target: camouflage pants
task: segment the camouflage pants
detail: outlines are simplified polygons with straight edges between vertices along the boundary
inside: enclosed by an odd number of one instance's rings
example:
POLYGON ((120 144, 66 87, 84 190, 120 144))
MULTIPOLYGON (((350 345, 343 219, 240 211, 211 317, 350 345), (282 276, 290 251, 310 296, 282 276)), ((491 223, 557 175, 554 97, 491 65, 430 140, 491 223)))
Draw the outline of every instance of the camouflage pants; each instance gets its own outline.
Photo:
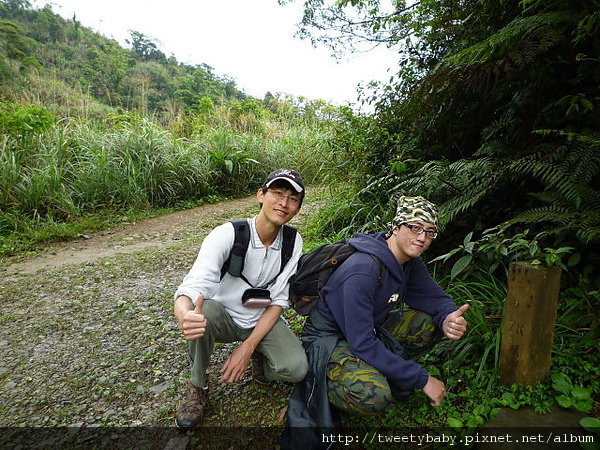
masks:
MULTIPOLYGON (((395 387, 390 387, 385 376, 376 369, 351 353, 346 340, 340 340, 333 351, 328 364, 328 399, 336 407, 345 411, 366 415, 383 413, 394 399, 407 399, 413 390, 401 390, 395 387)), ((431 316, 425 313, 405 307, 402 314, 393 311, 383 326, 399 342, 405 351, 405 359, 416 359, 427 351, 441 339, 441 331, 435 327, 431 316)))

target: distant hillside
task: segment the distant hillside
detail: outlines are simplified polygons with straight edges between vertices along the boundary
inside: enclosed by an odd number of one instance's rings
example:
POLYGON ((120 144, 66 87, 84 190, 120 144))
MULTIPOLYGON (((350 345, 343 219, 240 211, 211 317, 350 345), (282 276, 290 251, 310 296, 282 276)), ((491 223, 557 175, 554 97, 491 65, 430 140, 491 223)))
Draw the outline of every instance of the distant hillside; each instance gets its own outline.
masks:
POLYGON ((128 41, 130 48, 123 48, 118 42, 82 25, 75 17, 67 20, 52 11, 51 5, 35 10, 27 0, 0 0, 0 96, 10 100, 19 100, 46 106, 59 116, 101 117, 107 112, 139 111, 144 114, 165 119, 183 111, 201 113, 208 107, 252 99, 237 87, 234 79, 216 74, 213 68, 205 64, 190 65, 178 62, 174 56, 167 57, 157 46, 152 38, 133 30, 128 41))

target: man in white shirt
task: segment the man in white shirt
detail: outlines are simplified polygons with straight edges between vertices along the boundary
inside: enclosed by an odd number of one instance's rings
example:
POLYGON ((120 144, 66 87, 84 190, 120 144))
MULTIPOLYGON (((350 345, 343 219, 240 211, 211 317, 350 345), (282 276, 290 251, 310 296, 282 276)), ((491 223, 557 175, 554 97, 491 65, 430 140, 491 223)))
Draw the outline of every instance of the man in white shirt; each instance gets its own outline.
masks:
POLYGON ((293 383, 301 381, 305 376, 307 369, 306 354, 300 342, 280 316, 283 310, 288 307, 288 280, 295 271, 302 249, 302 237, 296 232, 292 256, 280 273, 284 226, 299 212, 305 193, 303 180, 297 172, 289 169, 278 169, 270 174, 256 195, 261 206, 258 215, 248 221, 250 240, 246 253, 241 277, 221 273, 221 269, 229 256, 234 242, 234 228, 231 222, 216 227, 204 240, 195 263, 175 293, 174 314, 187 341, 191 366, 191 377, 176 417, 177 426, 186 430, 202 423, 208 403, 207 371, 215 343, 242 341, 220 369, 221 376, 217 382, 235 383, 241 380, 252 359, 253 371, 262 372, 263 381, 280 380, 293 383), (242 296, 249 288, 267 288, 271 300, 268 306, 250 307, 242 303, 242 296))

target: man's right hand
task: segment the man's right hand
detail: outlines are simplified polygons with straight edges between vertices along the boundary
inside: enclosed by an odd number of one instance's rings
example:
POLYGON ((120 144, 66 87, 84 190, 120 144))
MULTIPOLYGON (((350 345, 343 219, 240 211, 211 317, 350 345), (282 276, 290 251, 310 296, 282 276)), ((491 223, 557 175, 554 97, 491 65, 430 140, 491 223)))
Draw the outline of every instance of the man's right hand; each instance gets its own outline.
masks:
POLYGON ((422 389, 423 391, 431 400, 430 404, 435 407, 440 406, 442 401, 446 395, 446 392, 444 383, 435 377, 429 376, 428 382, 422 389))
POLYGON ((178 317, 179 319, 180 326, 186 340, 193 340, 201 337, 204 335, 206 328, 206 319, 202 312, 204 298, 201 294, 197 299, 195 308, 190 308, 192 305, 188 297, 179 297, 177 301, 187 301, 188 303, 187 309, 178 317))

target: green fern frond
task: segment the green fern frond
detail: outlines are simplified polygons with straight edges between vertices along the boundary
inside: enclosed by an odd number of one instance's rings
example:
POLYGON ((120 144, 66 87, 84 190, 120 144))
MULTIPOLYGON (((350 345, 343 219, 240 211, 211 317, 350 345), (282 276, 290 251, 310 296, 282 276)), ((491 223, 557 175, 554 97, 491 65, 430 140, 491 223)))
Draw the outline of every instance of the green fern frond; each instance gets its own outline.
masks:
POLYGON ((595 225, 597 226, 583 227, 577 231, 577 235, 583 242, 588 243, 600 239, 600 225, 595 225))
POLYGON ((573 20, 571 11, 558 11, 517 18, 489 38, 463 50, 448 58, 448 62, 452 65, 461 66, 482 63, 503 58, 506 54, 526 39, 536 35, 542 30, 547 34, 541 44, 537 45, 535 50, 524 51, 525 59, 530 60, 536 55, 544 51, 557 40, 551 37, 555 35, 549 32, 549 27, 573 20))
POLYGON ((587 244, 600 238, 600 193, 592 189, 588 188, 585 196, 577 198, 574 204, 572 198, 565 198, 557 191, 543 195, 535 195, 539 198, 553 203, 548 205, 527 210, 510 219, 507 223, 512 224, 522 223, 527 224, 554 224, 544 227, 548 234, 557 234, 563 231, 567 231, 573 234, 587 244))
POLYGON ((534 208, 521 213, 507 221, 507 224, 511 225, 519 223, 539 223, 547 221, 558 223, 562 225, 567 225, 575 219, 576 214, 570 211, 565 207, 557 205, 548 205, 542 207, 534 208))
POLYGON ((579 202, 582 192, 581 193, 582 186, 579 179, 572 179, 572 173, 565 171, 563 167, 533 158, 526 158, 515 161, 510 165, 510 172, 513 177, 521 177, 527 175, 540 181, 549 189, 555 190, 560 193, 562 197, 575 204, 579 202))
POLYGON ((398 184, 395 188, 395 192, 404 194, 408 193, 424 195, 434 201, 444 200, 440 207, 440 229, 460 215, 472 208, 494 189, 498 182, 504 175, 504 164, 497 159, 485 157, 485 158, 459 160, 450 164, 446 162, 435 161, 425 164, 410 178, 398 184))
POLYGON ((472 208, 478 203, 494 188, 495 184, 494 180, 490 178, 486 183, 480 183, 476 185, 474 189, 468 190, 457 196, 452 197, 449 201, 445 202, 440 208, 440 227, 443 232, 444 225, 453 221, 458 216, 472 208))

